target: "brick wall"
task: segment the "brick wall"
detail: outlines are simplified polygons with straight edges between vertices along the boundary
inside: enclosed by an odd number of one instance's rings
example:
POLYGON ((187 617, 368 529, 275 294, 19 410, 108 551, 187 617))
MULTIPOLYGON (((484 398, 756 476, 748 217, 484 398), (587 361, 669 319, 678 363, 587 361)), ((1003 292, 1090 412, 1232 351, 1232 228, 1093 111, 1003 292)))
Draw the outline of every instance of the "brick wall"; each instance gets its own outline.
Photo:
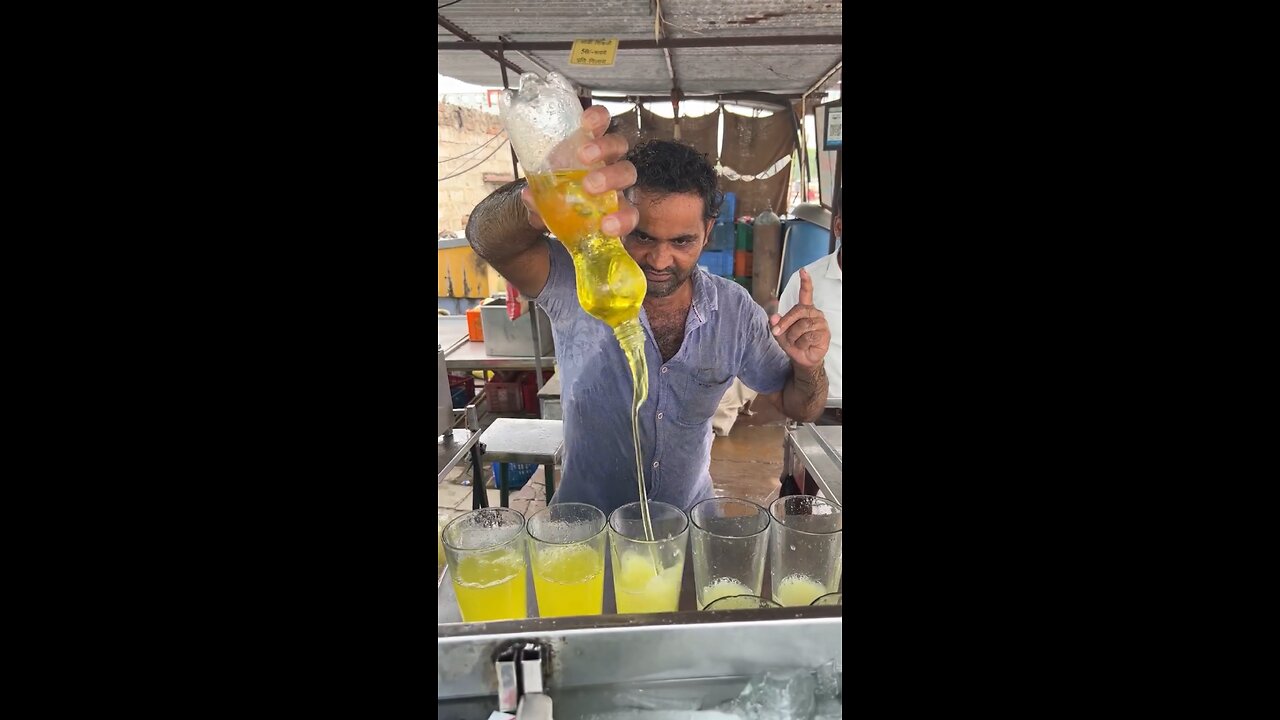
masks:
POLYGON ((472 210, 480 201, 503 183, 512 179, 513 173, 509 146, 504 144, 506 138, 492 139, 502 131, 499 117, 495 114, 438 102, 438 160, 457 157, 480 146, 487 141, 493 140, 481 149, 464 157, 437 164, 437 177, 442 178, 466 170, 463 174, 438 183, 438 234, 453 231, 461 233, 472 210), (490 182, 483 181, 486 174, 496 177, 490 182))

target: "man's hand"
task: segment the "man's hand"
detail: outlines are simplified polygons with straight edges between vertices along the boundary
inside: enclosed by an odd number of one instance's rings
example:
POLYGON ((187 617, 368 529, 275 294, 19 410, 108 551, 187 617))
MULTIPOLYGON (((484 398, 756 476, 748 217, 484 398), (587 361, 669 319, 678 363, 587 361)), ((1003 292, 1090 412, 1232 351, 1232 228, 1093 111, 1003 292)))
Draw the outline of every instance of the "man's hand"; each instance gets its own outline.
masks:
POLYGON ((772 315, 770 319, 773 334, 794 365, 808 369, 820 368, 829 347, 831 336, 826 317, 813 304, 813 284, 807 271, 803 267, 800 271, 800 287, 797 304, 784 316, 772 315))
MULTIPOLYGON (((599 194, 609 191, 621 191, 635 184, 637 178, 635 167, 628 161, 619 160, 626 154, 628 147, 626 139, 619 134, 605 135, 610 119, 608 111, 600 106, 592 106, 582 113, 582 126, 593 140, 584 144, 578 151, 579 161, 595 168, 584 177, 583 186, 588 193, 599 194)), ((638 211, 618 192, 618 211, 605 216, 601 222, 601 231, 621 238, 632 232, 638 223, 638 211)), ((539 230, 546 230, 546 226, 536 209, 530 189, 526 186, 521 193, 521 199, 527 209, 530 225, 539 230)))

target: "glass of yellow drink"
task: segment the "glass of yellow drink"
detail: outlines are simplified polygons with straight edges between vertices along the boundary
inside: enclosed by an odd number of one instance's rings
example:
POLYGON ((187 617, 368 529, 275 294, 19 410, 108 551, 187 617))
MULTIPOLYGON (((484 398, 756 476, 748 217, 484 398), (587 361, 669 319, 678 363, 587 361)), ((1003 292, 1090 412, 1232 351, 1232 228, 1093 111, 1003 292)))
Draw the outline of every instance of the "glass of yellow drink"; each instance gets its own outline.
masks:
POLYGON ((447 525, 442 534, 442 541, 463 622, 475 622, 527 618, 527 607, 525 546, 526 542, 526 523, 522 514, 508 508, 482 508, 460 516, 447 525))
POLYGON ((744 609, 775 608, 782 607, 778 603, 755 595, 744 594, 727 596, 715 600, 701 609, 710 611, 744 609))
POLYGON ((803 495, 779 497, 769 506, 772 519, 770 546, 770 576, 773 600, 786 607, 808 606, 818 597, 837 590, 840 586, 842 567, 842 513, 839 506, 826 499, 803 495))
POLYGON ((719 599, 731 596, 758 596, 762 593, 765 562, 769 545, 770 515, 765 509, 751 502, 734 498, 711 498, 694 505, 690 512, 693 573, 698 607, 702 608, 719 599))
POLYGON ((529 553, 540 617, 597 615, 602 613, 605 562, 606 518, 603 512, 594 506, 578 503, 559 503, 544 508, 528 519, 529 553))
POLYGON ((688 518, 680 508, 661 502, 647 501, 654 541, 646 541, 641 502, 636 502, 621 506, 609 516, 609 532, 616 607, 619 614, 674 612, 678 607, 689 533, 688 518))

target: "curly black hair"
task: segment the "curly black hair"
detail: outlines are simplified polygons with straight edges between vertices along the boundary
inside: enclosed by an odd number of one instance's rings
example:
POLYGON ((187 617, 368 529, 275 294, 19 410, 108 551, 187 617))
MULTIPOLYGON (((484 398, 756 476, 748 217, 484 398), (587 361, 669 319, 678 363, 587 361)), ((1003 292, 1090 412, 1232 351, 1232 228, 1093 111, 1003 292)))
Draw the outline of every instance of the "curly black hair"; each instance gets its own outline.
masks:
POLYGON ((628 152, 625 158, 635 166, 637 173, 637 181, 634 187, 648 192, 690 194, 695 194, 703 199, 705 221, 717 218, 724 196, 718 189, 716 172, 704 154, 689 145, 679 142, 664 140, 649 140, 639 144, 628 152))

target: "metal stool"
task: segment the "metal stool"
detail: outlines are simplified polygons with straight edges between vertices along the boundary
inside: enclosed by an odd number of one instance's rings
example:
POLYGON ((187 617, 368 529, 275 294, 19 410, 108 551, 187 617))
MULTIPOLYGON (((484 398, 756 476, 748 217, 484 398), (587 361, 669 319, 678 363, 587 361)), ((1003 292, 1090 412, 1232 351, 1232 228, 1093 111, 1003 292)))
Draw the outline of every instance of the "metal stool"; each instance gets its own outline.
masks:
POLYGON ((480 442, 484 447, 484 455, 489 461, 498 462, 498 479, 501 507, 509 507, 509 496, 508 463, 530 463, 543 465, 545 469, 546 498, 549 505, 554 492, 554 465, 560 460, 563 446, 562 422, 558 420, 499 418, 481 435, 480 442))

